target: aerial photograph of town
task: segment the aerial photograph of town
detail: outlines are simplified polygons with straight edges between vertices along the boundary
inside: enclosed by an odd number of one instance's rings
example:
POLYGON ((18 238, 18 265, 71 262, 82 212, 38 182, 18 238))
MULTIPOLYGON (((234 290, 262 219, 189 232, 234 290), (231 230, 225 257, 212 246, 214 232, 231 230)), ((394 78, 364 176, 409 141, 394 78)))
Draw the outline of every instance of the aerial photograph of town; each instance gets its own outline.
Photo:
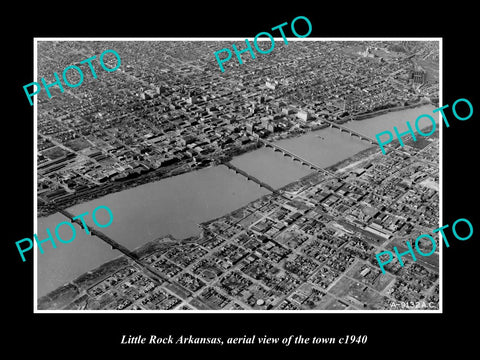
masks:
MULTIPOLYGON (((73 222, 77 237, 71 243, 43 244, 44 254, 36 250, 36 305, 38 310, 111 311, 265 311, 438 311, 440 307, 440 276, 439 237, 432 256, 394 258, 382 272, 375 254, 396 249, 407 251, 406 243, 439 227, 440 116, 432 111, 439 107, 441 53, 439 39, 373 40, 289 39, 288 45, 279 38, 271 54, 243 52, 241 64, 234 54, 221 71, 214 53, 223 48, 246 48, 244 39, 227 41, 207 38, 186 40, 165 39, 36 40, 37 76, 51 84, 69 66, 74 65, 83 71, 82 80, 74 68, 66 74, 70 84, 82 83, 75 87, 53 85, 37 94, 36 117, 37 234, 41 240, 61 222, 73 222), (404 134, 421 114, 430 114, 438 124, 430 136, 393 138, 382 153, 376 134, 396 128, 404 134), (75 216, 108 205, 114 220, 104 229, 86 215, 89 233, 75 216)), ((419 125, 428 134, 433 124, 424 118, 419 125)), ((426 254, 432 246, 428 239, 419 243, 426 254)), ((108 216, 98 211, 100 223, 107 222, 108 216)), ((65 227, 64 238, 72 236, 65 227)))

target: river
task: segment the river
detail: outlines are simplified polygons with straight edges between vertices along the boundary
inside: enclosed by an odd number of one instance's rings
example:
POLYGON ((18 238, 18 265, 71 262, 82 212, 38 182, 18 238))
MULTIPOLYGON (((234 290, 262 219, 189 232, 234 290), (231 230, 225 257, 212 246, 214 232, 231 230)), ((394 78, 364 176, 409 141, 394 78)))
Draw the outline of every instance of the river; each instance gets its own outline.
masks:
MULTIPOLYGON (((112 210, 114 217, 113 223, 108 227, 100 230, 128 248, 133 249, 162 235, 170 234, 179 239, 198 234, 200 229, 197 224, 224 215, 270 192, 222 165, 199 170, 107 195, 103 197, 74 206, 67 210, 76 216, 87 211, 91 214, 92 210, 101 205, 106 205, 112 210)), ((37 283, 37 297, 42 296, 82 274, 120 255, 119 251, 113 250, 99 239, 86 235, 76 224, 77 234, 75 240, 69 244, 58 243, 56 249, 52 249, 50 243, 44 243, 45 251, 43 255, 38 252, 37 283)), ((345 159, 371 146, 371 144, 334 129, 326 128, 298 137, 277 141, 278 145, 322 167, 327 167, 345 159)), ((269 148, 263 148, 238 156, 231 161, 231 163, 277 189, 310 173, 311 169, 269 148)), ((393 112, 360 121, 352 121, 344 125, 373 138, 377 132, 388 130, 393 131, 393 126, 397 126, 399 131, 406 130, 405 121, 409 120, 413 127, 416 117, 422 114, 430 114, 434 107, 427 105, 416 108, 393 112)), ((45 229, 53 231, 58 223, 67 219, 58 213, 38 219, 38 232, 39 240, 47 237, 45 229)), ((99 223, 108 223, 108 214, 98 211, 99 223)), ((71 233, 65 225, 60 235, 66 239, 70 239, 71 233)), ((94 226, 90 216, 86 216, 87 223, 94 226)))

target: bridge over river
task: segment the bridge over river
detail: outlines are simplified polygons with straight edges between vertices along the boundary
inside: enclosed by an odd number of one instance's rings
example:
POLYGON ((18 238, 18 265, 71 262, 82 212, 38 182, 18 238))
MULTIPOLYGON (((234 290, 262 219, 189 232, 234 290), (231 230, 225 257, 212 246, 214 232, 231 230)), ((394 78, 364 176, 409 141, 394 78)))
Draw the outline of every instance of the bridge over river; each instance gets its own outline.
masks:
POLYGON ((224 162, 223 165, 239 174, 240 174, 244 176, 249 180, 256 182, 259 186, 263 187, 272 192, 272 193, 276 191, 273 187, 266 183, 261 181, 255 177, 240 169, 234 165, 229 162, 224 162))
POLYGON ((84 225, 80 219, 73 219, 75 216, 66 210, 57 208, 57 211, 66 217, 70 220, 70 222, 79 224, 84 230, 92 236, 96 236, 97 237, 106 243, 112 247, 110 248, 117 250, 140 266, 144 270, 149 274, 151 278, 159 284, 165 282, 171 283, 170 279, 160 273, 150 266, 140 261, 137 255, 102 232, 86 224, 84 225))
POLYGON ((378 142, 374 139, 360 133, 356 131, 336 123, 323 119, 320 120, 320 121, 329 125, 330 128, 334 128, 338 129, 342 132, 347 132, 350 136, 354 137, 355 136, 374 145, 378 145, 378 142))

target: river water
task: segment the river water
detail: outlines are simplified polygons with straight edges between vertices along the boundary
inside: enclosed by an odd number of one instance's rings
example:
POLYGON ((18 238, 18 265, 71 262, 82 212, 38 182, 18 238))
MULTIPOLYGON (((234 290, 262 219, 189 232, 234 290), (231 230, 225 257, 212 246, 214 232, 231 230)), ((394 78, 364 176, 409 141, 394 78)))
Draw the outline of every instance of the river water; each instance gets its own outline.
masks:
MULTIPOLYGON (((113 224, 100 230, 131 250, 163 235, 170 234, 179 239, 198 234, 199 230, 197 224, 224 215, 270 192, 222 165, 203 169, 118 192, 68 208, 69 212, 76 215, 86 212, 90 214, 97 206, 106 205, 111 209, 114 216, 113 224)), ((69 244, 57 243, 57 248, 53 249, 50 243, 44 243, 45 254, 38 253, 37 280, 37 296, 42 296, 82 274, 120 255, 118 251, 112 249, 98 238, 88 236, 75 224, 76 238, 69 244)), ((326 128, 298 137, 277 141, 278 145, 322 167, 327 167, 345 159, 371 146, 366 142, 335 129, 326 128)), ((231 159, 233 164, 275 188, 279 188, 308 174, 313 170, 269 148, 262 148, 231 159)), ((352 121, 343 125, 374 138, 376 133, 387 130, 393 131, 393 126, 397 126, 400 132, 407 129, 405 124, 407 120, 414 126, 415 119, 422 114, 432 114, 433 106, 428 105, 395 112, 360 121, 352 121)), ((53 231, 58 223, 67 220, 59 213, 38 219, 38 235, 40 240, 47 237, 46 227, 53 231)), ((97 214, 99 223, 103 224, 108 222, 108 214, 100 210, 97 214)), ((71 237, 71 230, 66 226, 62 226, 60 235, 67 240, 71 237)), ((87 223, 95 227, 89 214, 85 219, 87 223)), ((428 126, 428 122, 422 122, 423 127, 428 126)))

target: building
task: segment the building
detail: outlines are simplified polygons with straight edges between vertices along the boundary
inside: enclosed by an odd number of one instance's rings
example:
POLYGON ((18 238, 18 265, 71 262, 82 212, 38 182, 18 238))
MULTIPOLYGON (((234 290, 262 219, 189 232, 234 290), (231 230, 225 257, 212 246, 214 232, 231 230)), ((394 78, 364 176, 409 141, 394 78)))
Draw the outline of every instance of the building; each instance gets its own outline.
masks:
POLYGON ((290 115, 296 112, 295 111, 293 108, 288 107, 284 107, 283 109, 282 107, 282 113, 286 115, 290 115))
POLYGON ((372 270, 368 267, 364 268, 360 273, 360 274, 363 278, 364 277, 370 273, 371 271, 372 270))
POLYGON ((343 112, 344 111, 346 111, 350 113, 354 113, 358 111, 358 100, 357 100, 352 96, 347 96, 344 100, 343 112))
POLYGON ((270 89, 273 90, 275 90, 278 85, 278 82, 270 81, 266 81, 265 86, 270 89))
POLYGON ((251 121, 247 121, 245 125, 246 127, 246 131, 251 134, 255 131, 256 127, 254 123, 251 121))
POLYGON ((302 110, 300 110, 296 115, 299 119, 304 121, 305 122, 312 119, 312 117, 309 112, 302 110))
POLYGON ((140 94, 140 98, 143 100, 147 100, 152 99, 158 95, 159 93, 155 90, 149 89, 147 90, 146 90, 141 93, 140 94))
POLYGON ((261 122, 262 126, 266 129, 273 119, 273 116, 266 116, 261 118, 261 122))
POLYGON ((423 70, 413 70, 411 74, 411 78, 415 84, 424 84, 426 80, 426 72, 423 70))

